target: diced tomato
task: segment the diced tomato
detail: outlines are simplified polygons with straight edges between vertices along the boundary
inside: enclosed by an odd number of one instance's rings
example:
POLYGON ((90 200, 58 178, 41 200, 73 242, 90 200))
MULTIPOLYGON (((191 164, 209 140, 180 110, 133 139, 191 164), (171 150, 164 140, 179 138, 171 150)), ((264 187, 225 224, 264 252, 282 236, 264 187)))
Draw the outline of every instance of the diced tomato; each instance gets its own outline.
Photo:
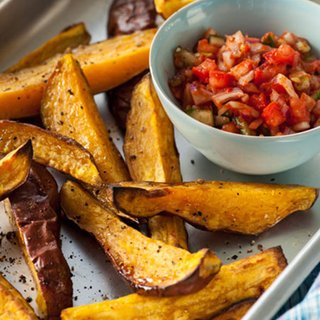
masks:
POLYGON ((292 98, 290 99, 289 118, 289 123, 292 125, 302 122, 310 122, 310 113, 308 112, 306 104, 304 100, 300 98, 292 98))
POLYGON ((255 130, 263 123, 263 119, 261 118, 260 118, 253 120, 249 125, 249 129, 254 130, 255 130))
POLYGON ((221 71, 215 70, 211 70, 209 73, 209 82, 210 86, 214 89, 222 89, 224 88, 233 86, 235 80, 232 74, 221 71))
POLYGON ((299 52, 293 49, 290 45, 286 44, 281 44, 278 49, 274 49, 264 54, 263 56, 268 63, 273 64, 287 64, 292 66, 292 65, 296 64, 300 56, 299 52))
POLYGON ((272 102, 266 107, 265 107, 262 113, 262 117, 267 125, 272 128, 273 127, 277 127, 286 121, 286 119, 281 110, 281 109, 280 105, 276 102, 272 102))
POLYGON ((279 73, 286 74, 286 66, 283 64, 271 64, 267 62, 265 62, 259 67, 255 69, 254 78, 254 82, 257 86, 265 82, 269 81, 279 73))
POLYGON ((320 70, 320 60, 313 60, 315 61, 307 62, 303 62, 303 66, 306 72, 311 74, 315 74, 317 71, 319 74, 320 70))
POLYGON ((198 41, 196 52, 190 52, 192 63, 186 63, 181 67, 177 66, 177 74, 168 82, 174 96, 182 103, 182 108, 187 112, 195 109, 200 112, 196 114, 199 121, 207 123, 210 115, 210 124, 225 131, 245 134, 260 135, 284 135, 307 130, 312 127, 320 126, 320 60, 315 58, 310 52, 310 47, 307 41, 290 32, 286 32, 280 37, 271 32, 266 33, 261 39, 244 36, 240 30, 231 35, 226 35, 225 41, 213 30, 208 30, 204 38, 198 41), (221 119, 216 122, 216 118, 221 119))
POLYGON ((217 68, 217 66, 215 60, 207 58, 202 63, 197 66, 192 68, 192 71, 195 76, 203 83, 208 83, 209 81, 209 74, 210 70, 216 70, 217 68))
POLYGON ((253 106, 253 107, 258 110, 262 110, 269 104, 268 99, 266 94, 262 92, 263 93, 258 94, 254 94, 250 96, 249 101, 249 105, 253 106))
POLYGON ((200 53, 206 53, 213 54, 217 52, 218 52, 219 49, 220 48, 214 45, 211 45, 208 41, 208 39, 202 39, 198 41, 197 50, 200 53))
POLYGON ((255 64, 251 59, 246 59, 244 60, 238 64, 236 66, 232 67, 230 71, 233 76, 238 80, 254 68, 255 64))
POLYGON ((301 95, 300 99, 306 106, 306 110, 307 108, 308 112, 311 112, 312 111, 316 104, 316 100, 314 99, 310 96, 303 92, 301 95))
POLYGON ((225 124, 222 126, 222 130, 225 131, 233 133, 240 133, 240 130, 239 129, 234 122, 230 122, 226 124, 225 124))

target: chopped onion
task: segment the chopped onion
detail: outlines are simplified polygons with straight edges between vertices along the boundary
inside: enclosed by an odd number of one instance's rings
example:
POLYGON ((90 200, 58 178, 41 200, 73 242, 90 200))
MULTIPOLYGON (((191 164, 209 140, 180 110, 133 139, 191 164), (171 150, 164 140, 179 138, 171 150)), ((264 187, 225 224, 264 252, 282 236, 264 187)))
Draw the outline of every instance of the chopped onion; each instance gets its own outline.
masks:
POLYGON ((244 86, 250 82, 254 79, 254 70, 252 70, 247 73, 247 74, 242 76, 238 81, 239 84, 243 86, 244 86))
POLYGON ((286 91, 291 98, 299 98, 296 92, 290 79, 289 79, 285 76, 282 74, 277 74, 277 75, 274 79, 275 83, 280 84, 286 91))
POLYGON ((221 106, 222 105, 231 100, 237 100, 243 97, 245 94, 241 89, 236 87, 226 91, 226 90, 220 92, 212 96, 212 100, 217 107, 221 106))
POLYGON ((294 125, 292 128, 293 130, 297 132, 306 130, 310 128, 310 123, 306 121, 303 121, 299 123, 294 125))

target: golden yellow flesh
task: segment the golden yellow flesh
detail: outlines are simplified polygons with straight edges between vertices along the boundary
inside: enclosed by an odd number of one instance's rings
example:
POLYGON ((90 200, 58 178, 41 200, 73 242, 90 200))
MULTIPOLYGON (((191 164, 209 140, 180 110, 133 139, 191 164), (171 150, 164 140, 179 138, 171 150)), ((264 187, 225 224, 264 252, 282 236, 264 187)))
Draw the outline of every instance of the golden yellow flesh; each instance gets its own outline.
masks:
POLYGON ((76 140, 92 154, 102 179, 106 182, 116 182, 129 180, 129 174, 125 164, 120 154, 111 140, 99 111, 91 93, 90 89, 78 63, 70 53, 61 58, 48 82, 41 105, 41 114, 43 122, 46 128, 76 140))
MULTIPOLYGON (((147 74, 136 86, 133 92, 131 102, 131 110, 128 116, 124 144, 124 153, 132 179, 136 181, 179 182, 182 181, 179 158, 175 144, 173 126, 166 114, 160 102, 153 86, 150 74, 147 74)), ((153 238, 175 246, 187 249, 187 236, 183 221, 179 218, 160 215, 149 220, 148 224, 151 236, 153 238)))
POLYGON ((56 169, 72 176, 77 179, 92 185, 100 185, 102 182, 99 173, 89 152, 73 140, 51 132, 42 129, 36 126, 4 120, 0 120, 0 150, 5 153, 8 153, 27 141, 31 139, 33 150, 33 157, 36 162, 56 169))
POLYGON ((166 19, 174 13, 181 8, 194 1, 195 0, 154 0, 157 12, 161 15, 166 19))
MULTIPOLYGON (((148 68, 148 59, 151 42, 157 29, 150 29, 129 35, 115 37, 104 41, 86 46, 80 46, 72 51, 73 55, 79 62, 94 94, 108 90, 121 84, 148 68)), ((42 64, 37 66, 21 70, 14 73, 6 73, 0 74, 0 119, 10 119, 27 117, 37 115, 40 110, 40 104, 47 81, 61 55, 59 54, 47 60, 42 64)))
POLYGON ((246 234, 258 234, 268 229, 293 212, 308 210, 315 202, 319 191, 315 188, 295 185, 284 185, 232 182, 210 181, 205 182, 201 181, 178 184, 136 183, 132 182, 124 183, 122 188, 114 187, 114 200, 117 207, 126 213, 138 217, 150 217, 165 211, 184 219, 195 225, 200 226, 212 231, 217 230, 224 230, 246 234))
POLYGON ((215 316, 210 320, 241 320, 255 302, 257 300, 251 299, 250 300, 241 302, 238 303, 224 311, 220 314, 216 316, 215 316))
POLYGON ((38 319, 33 310, 18 291, 0 274, 0 320, 36 320, 38 319))
POLYGON ((25 56, 15 64, 6 70, 6 72, 16 72, 22 69, 32 67, 42 63, 49 58, 59 53, 64 53, 68 49, 74 48, 80 45, 85 45, 89 44, 91 37, 85 27, 84 23, 79 23, 69 27, 62 31, 58 34, 47 41, 42 45, 36 49, 25 56))
POLYGON ((206 319, 215 315, 238 302, 248 299, 255 299, 261 295, 273 282, 286 266, 286 261, 280 248, 273 248, 256 255, 243 259, 228 265, 223 266, 220 271, 210 282, 205 288, 193 294, 171 297, 162 298, 156 297, 146 297, 133 294, 114 300, 105 301, 88 305, 71 308, 63 310, 61 316, 61 320, 113 320, 120 319, 133 320, 137 319, 142 320, 161 320, 165 319, 184 320, 206 319))
POLYGON ((186 251, 149 238, 120 221, 118 217, 111 211, 105 208, 101 207, 97 201, 84 191, 74 182, 68 181, 63 186, 61 192, 61 206, 67 217, 72 220, 81 228, 94 235, 105 251, 111 259, 115 267, 133 287, 137 289, 141 294, 160 295, 168 295, 183 294, 197 290, 203 287, 220 268, 220 260, 211 252, 207 249, 203 249, 193 254, 186 251))
MULTIPOLYGON (((0 200, 4 199, 10 192, 17 188, 25 182, 28 176, 31 164, 33 151, 31 141, 24 142, 25 143, 8 153, 5 157, 0 160, 0 200)), ((5 151, 4 149, 0 149, 0 153, 5 151)))

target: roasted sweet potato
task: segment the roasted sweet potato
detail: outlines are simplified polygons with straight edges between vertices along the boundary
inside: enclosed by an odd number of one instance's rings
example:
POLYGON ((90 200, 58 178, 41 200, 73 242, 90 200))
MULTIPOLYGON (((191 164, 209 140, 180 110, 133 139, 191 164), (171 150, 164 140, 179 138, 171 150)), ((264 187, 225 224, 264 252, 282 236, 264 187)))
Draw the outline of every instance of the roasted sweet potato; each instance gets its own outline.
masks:
POLYGON ((73 221, 82 229, 94 235, 120 274, 141 294, 166 296, 184 294, 196 291, 205 286, 212 277, 220 268, 220 260, 211 252, 207 249, 203 249, 193 254, 186 251, 149 238, 122 222, 112 211, 102 207, 98 202, 74 182, 68 181, 63 185, 60 195, 62 208, 67 217, 73 221))
POLYGON ((69 174, 75 178, 92 185, 100 185, 102 181, 97 168, 92 157, 88 151, 75 141, 58 134, 47 131, 32 125, 14 122, 15 121, 0 120, 0 150, 6 154, 27 141, 31 139, 33 148, 33 157, 35 161, 41 164, 52 167, 62 172, 69 174))
MULTIPOLYGON (((105 91, 117 86, 127 81, 147 68, 150 45, 156 30, 154 29, 149 29, 131 35, 121 36, 86 46, 80 46, 72 51, 73 55, 79 62, 94 94, 105 91)), ((43 64, 30 68, 24 69, 14 73, 8 73, 0 74, 0 119, 17 118, 21 118, 36 115, 40 112, 40 102, 48 79, 61 55, 59 54, 47 60, 43 64)))
POLYGON ((36 169, 32 168, 28 179, 22 186, 10 194, 9 198, 5 200, 5 209, 7 213, 17 230, 17 236, 26 260, 32 272, 37 289, 37 302, 40 310, 49 319, 58 319, 60 314, 61 310, 72 305, 72 289, 71 274, 67 263, 61 251, 60 234, 60 224, 56 213, 51 206, 57 191, 57 185, 50 182, 54 190, 48 192, 48 185, 43 184, 53 179, 48 171, 41 170, 38 165, 36 169))
MULTIPOLYGON (((131 110, 128 117, 127 124, 127 129, 124 141, 124 153, 132 179, 138 181, 177 182, 182 182, 178 152, 175 145, 173 126, 166 114, 158 98, 152 83, 150 74, 147 74, 138 84, 134 90, 131 102, 131 110)), ((156 217, 149 219, 149 228, 152 238, 156 239, 175 246, 187 249, 187 236, 183 221, 179 218, 160 215, 156 217)))
POLYGON ((115 120, 118 127, 124 132, 126 131, 127 116, 131 108, 131 104, 130 106, 133 90, 136 85, 142 78, 147 72, 142 72, 144 73, 138 75, 121 85, 107 92, 108 100, 108 105, 109 109, 115 120))
POLYGON ((89 44, 91 37, 85 27, 84 23, 80 23, 70 26, 63 30, 58 34, 50 39, 42 45, 30 53, 25 56, 15 64, 6 70, 6 72, 16 72, 22 69, 32 67, 42 63, 56 54, 60 53, 64 53, 67 49, 71 49, 79 46, 80 45, 85 45, 89 44))
POLYGON ((131 34, 137 31, 143 30, 156 27, 156 12, 153 0, 114 0, 109 10, 108 18, 107 31, 109 38, 115 36, 127 34, 131 34))
POLYGON ((0 274, 0 315, 1 319, 6 320, 36 320, 38 319, 33 310, 18 291, 0 274))
POLYGON ((10 192, 17 188, 25 182, 28 176, 31 164, 33 154, 31 141, 28 141, 16 149, 7 154, 5 157, 0 160, 0 201, 4 199, 10 192))
MULTIPOLYGON (((120 35, 126 34, 130 34, 134 32, 156 27, 156 12, 153 0, 114 0, 109 10, 107 28, 107 33, 109 38, 120 35)), ((143 73, 136 76, 130 80, 115 88, 109 91, 108 92, 108 106, 115 119, 118 127, 125 132, 127 115, 130 109, 130 103, 132 94, 134 87, 141 79, 145 73, 143 73)))
POLYGON ((113 182, 126 181, 130 179, 126 166, 121 156, 113 142, 111 141, 103 120, 99 112, 88 85, 79 65, 71 54, 66 54, 58 63, 53 73, 49 79, 48 84, 43 97, 41 108, 41 114, 43 123, 46 128, 76 140, 92 154, 102 179, 106 182, 113 182))
POLYGON ((294 185, 261 184, 253 183, 210 181, 197 181, 179 184, 141 183, 127 182, 120 186, 114 186, 114 202, 119 209, 130 215, 138 217, 151 217, 164 211, 181 217, 193 224, 212 231, 217 230, 223 230, 245 234, 258 234, 268 229, 293 212, 307 210, 313 205, 319 192, 316 188, 294 185))
POLYGON ((273 248, 256 255, 240 260, 228 265, 223 266, 220 271, 210 282, 205 288, 193 294, 171 297, 146 297, 133 294, 114 300, 105 301, 89 305, 71 308, 62 311, 61 320, 82 320, 89 319, 93 320, 104 319, 121 319, 132 320, 136 319, 147 320, 180 319, 188 320, 199 319, 207 319, 217 314, 236 303, 240 302, 247 299, 255 299, 261 295, 271 284, 286 266, 286 260, 280 248, 273 248))
POLYGON ((145 181, 168 182, 172 183, 181 182, 182 179, 180 169, 179 156, 175 145, 173 125, 166 114, 158 98, 152 83, 150 74, 147 74, 139 83, 134 90, 131 102, 131 111, 128 118, 124 146, 124 151, 131 177, 137 181, 145 181))
POLYGON ((211 320, 241 320, 248 311, 256 301, 255 299, 251 299, 241 302, 237 303, 231 307, 226 310, 222 311, 219 315, 214 316, 211 320))
POLYGON ((174 13, 181 8, 194 1, 195 0, 154 0, 157 12, 164 18, 166 19, 174 13))

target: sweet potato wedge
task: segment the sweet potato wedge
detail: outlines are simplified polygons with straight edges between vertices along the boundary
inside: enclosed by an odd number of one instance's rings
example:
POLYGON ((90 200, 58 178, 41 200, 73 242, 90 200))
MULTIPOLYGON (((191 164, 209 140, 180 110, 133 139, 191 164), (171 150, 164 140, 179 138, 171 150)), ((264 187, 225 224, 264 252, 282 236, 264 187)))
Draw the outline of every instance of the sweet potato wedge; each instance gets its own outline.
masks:
MULTIPOLYGON (((145 70, 148 66, 148 58, 151 42, 157 29, 149 29, 131 35, 121 36, 86 46, 80 46, 72 51, 73 55, 79 62, 94 94, 105 91, 117 86, 145 70)), ((0 119, 7 119, 20 118, 32 116, 39 114, 40 110, 40 104, 47 81, 61 55, 58 54, 42 64, 13 73, 6 73, 0 74, 0 119)))
MULTIPOLYGON (((177 182, 182 182, 178 152, 175 145, 173 126, 166 114, 160 102, 153 86, 150 74, 147 74, 137 85, 134 90, 131 101, 131 110, 128 116, 127 123, 127 129, 124 141, 124 153, 132 179, 136 181, 177 182)), ((152 238, 156 239, 175 246, 187 249, 187 236, 183 221, 179 218, 160 215, 149 219, 148 225, 152 238)))
POLYGON ((256 299, 266 290, 282 271, 286 265, 286 260, 280 248, 273 248, 253 256, 239 260, 231 264, 223 266, 218 274, 212 279, 208 285, 201 290, 195 293, 187 295, 171 297, 148 297, 132 294, 121 298, 63 310, 61 316, 61 320, 82 320, 89 319, 93 320, 104 319, 121 319, 132 320, 136 319, 147 320, 180 319, 188 320, 199 319, 207 319, 216 315, 227 308, 237 303, 247 299, 256 299))
POLYGON ((46 60, 59 53, 64 53, 67 49, 71 49, 79 46, 80 45, 85 45, 89 44, 91 37, 86 28, 84 23, 78 23, 68 27, 36 49, 25 56, 15 64, 6 70, 5 72, 16 72, 22 69, 27 68, 33 67, 44 62, 46 60))
POLYGON ((197 181, 179 184, 143 183, 126 182, 121 186, 114 186, 114 204, 121 210, 130 215, 138 217, 151 217, 164 211, 181 217, 194 225, 211 231, 222 230, 246 234, 258 234, 268 229, 293 212, 307 210, 313 205, 319 192, 316 188, 294 185, 261 184, 253 183, 210 181, 197 181))
POLYGON ((75 141, 58 134, 47 131, 32 125, 14 122, 15 121, 0 120, 0 150, 6 154, 27 141, 31 139, 33 150, 33 159, 37 162, 46 166, 52 167, 73 177, 89 184, 96 185, 100 185, 102 181, 97 168, 92 157, 88 151, 75 141))
POLYGON ((114 0, 109 10, 107 28, 108 37, 110 38, 115 36, 127 34, 131 34, 137 31, 144 30, 156 27, 156 12, 153 0, 114 0))
POLYGON ((25 184, 10 194, 9 198, 5 200, 5 210, 17 230, 17 236, 23 252, 26 261, 33 275, 37 289, 37 303, 42 313, 49 319, 58 319, 62 309, 72 305, 72 289, 71 274, 67 263, 61 251, 60 234, 60 225, 57 214, 53 209, 50 204, 54 199, 53 195, 57 193, 57 184, 54 185, 54 190, 48 193, 48 186, 43 184, 53 179, 48 171, 43 171, 39 170, 38 165, 35 170, 31 168, 29 177, 25 184))
POLYGON ((164 18, 166 19, 174 13, 181 8, 194 1, 195 0, 154 0, 157 12, 164 18))
MULTIPOLYGON (((126 34, 130 34, 134 32, 156 27, 156 12, 154 2, 153 0, 114 0, 109 10, 107 28, 107 33, 109 38, 120 35, 126 34)), ((135 86, 142 78, 145 73, 144 71, 143 73, 138 75, 126 82, 107 92, 108 98, 108 106, 119 128, 125 132, 127 115, 130 109, 130 103, 133 90, 135 86)))
POLYGON ((231 307, 226 310, 222 311, 219 315, 214 316, 211 320, 241 320, 248 311, 256 301, 255 299, 251 299, 241 302, 237 303, 231 307))
POLYGON ((212 277, 220 268, 220 260, 206 248, 192 254, 185 250, 168 245, 160 241, 151 239, 143 235, 138 231, 128 226, 119 219, 112 211, 102 207, 98 202, 74 182, 68 181, 63 186, 60 193, 61 206, 68 219, 73 221, 82 229, 93 234, 111 260, 114 266, 118 271, 139 294, 149 295, 168 296, 172 295, 185 294, 196 291, 204 287, 212 277))
POLYGON ((33 153, 31 141, 29 140, 22 145, 16 149, 7 154, 5 157, 0 160, 0 201, 4 199, 10 192, 17 188, 25 182, 29 174, 33 153))
POLYGON ((45 90, 41 106, 41 115, 44 126, 48 129, 73 139, 79 143, 84 147, 92 154, 101 177, 104 182, 111 182, 128 181, 130 177, 125 164, 121 156, 113 142, 111 141, 105 125, 94 100, 87 82, 78 63, 71 54, 66 54, 59 61, 53 73, 49 79, 47 87, 45 90))
POLYGON ((36 320, 38 319, 33 310, 19 292, 0 274, 0 311, 1 319, 19 320, 36 320))

